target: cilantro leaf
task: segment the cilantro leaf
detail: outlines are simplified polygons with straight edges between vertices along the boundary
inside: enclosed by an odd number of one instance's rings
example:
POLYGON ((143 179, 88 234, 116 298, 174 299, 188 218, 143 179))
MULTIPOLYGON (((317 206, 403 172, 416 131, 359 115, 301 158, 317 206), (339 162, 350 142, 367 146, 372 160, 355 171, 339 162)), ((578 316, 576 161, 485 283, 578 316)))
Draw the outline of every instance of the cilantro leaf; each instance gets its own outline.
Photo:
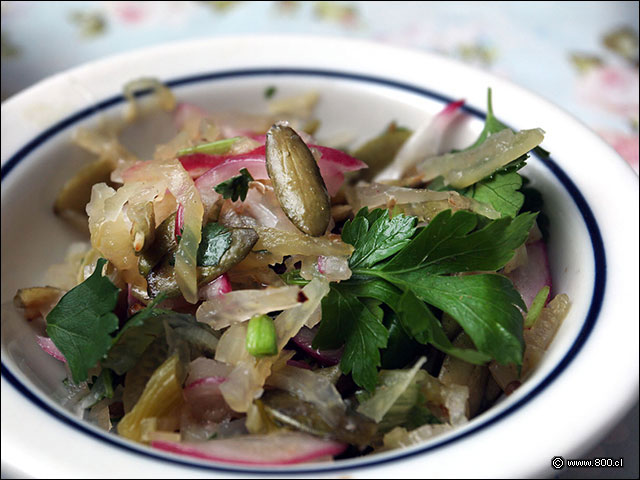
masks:
POLYGON ((250 182, 254 180, 250 173, 246 168, 242 168, 239 175, 222 182, 215 187, 214 190, 226 199, 230 199, 236 202, 239 198, 243 202, 246 198, 250 182))
POLYGON ((370 212, 365 206, 358 213, 352 221, 347 221, 343 227, 342 236, 344 242, 354 245, 355 249, 349 261, 351 268, 368 268, 398 252, 408 244, 415 231, 417 219, 400 214, 390 218, 387 210, 377 209, 370 212))
POLYGON ((225 227, 215 222, 210 222, 202 228, 202 237, 197 254, 197 266, 217 266, 221 258, 228 249, 232 241, 232 236, 230 231, 225 227))
POLYGON ((79 383, 88 379, 88 372, 108 351, 112 343, 112 338, 109 334, 117 329, 119 321, 117 316, 112 313, 117 303, 119 289, 106 277, 102 277, 102 270, 107 261, 102 258, 97 261, 96 269, 93 274, 80 284, 67 292, 47 316, 47 333, 67 360, 74 382, 79 383))
POLYGON ((362 301, 355 296, 341 292, 338 285, 332 285, 330 292, 322 301, 323 316, 333 321, 322 322, 313 343, 314 348, 327 349, 336 348, 344 342, 345 347, 340 366, 342 372, 346 374, 351 373, 353 380, 359 385, 370 391, 375 389, 378 373, 377 368, 381 363, 379 350, 387 345, 388 332, 382 323, 383 312, 377 301, 367 300, 362 301))

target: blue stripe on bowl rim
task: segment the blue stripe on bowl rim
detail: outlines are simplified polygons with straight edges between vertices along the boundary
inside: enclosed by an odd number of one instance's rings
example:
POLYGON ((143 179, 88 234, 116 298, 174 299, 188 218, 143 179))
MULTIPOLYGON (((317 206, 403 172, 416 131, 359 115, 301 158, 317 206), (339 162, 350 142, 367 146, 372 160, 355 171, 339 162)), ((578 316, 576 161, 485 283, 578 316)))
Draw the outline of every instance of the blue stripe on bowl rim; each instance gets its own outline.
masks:
MULTIPOLYGON (((324 473, 371 467, 428 453, 468 437, 504 419, 529 402, 551 385, 575 358, 593 330, 602 305, 606 280, 606 262, 603 242, 597 222, 586 200, 574 183, 551 157, 546 158, 533 154, 547 168, 552 172, 571 196, 582 216, 589 233, 594 255, 595 277, 592 299, 585 321, 576 339, 569 350, 552 371, 528 394, 498 414, 488 418, 465 431, 441 441, 437 441, 423 448, 408 452, 398 451, 396 456, 379 459, 359 456, 357 463, 343 465, 339 462, 316 468, 294 467, 290 469, 275 468, 268 470, 228 465, 210 465, 172 458, 150 451, 140 449, 126 443, 117 436, 92 430, 81 420, 62 413, 53 408, 31 391, 2 363, 1 375, 26 398, 36 406, 72 428, 114 446, 135 454, 186 467, 229 473, 247 473, 271 475, 304 474, 324 473)), ((172 88, 200 83, 232 78, 263 76, 301 76, 333 78, 380 85, 406 91, 444 103, 451 103, 453 99, 428 89, 384 78, 361 74, 329 70, 289 68, 266 68, 258 69, 232 70, 194 75, 167 81, 167 85, 172 88)), ((75 113, 44 131, 25 145, 2 166, 1 176, 2 182, 15 166, 48 139, 97 113, 124 102, 125 98, 119 94, 75 113)), ((463 106, 466 112, 481 120, 485 119, 485 113, 473 107, 463 106)))

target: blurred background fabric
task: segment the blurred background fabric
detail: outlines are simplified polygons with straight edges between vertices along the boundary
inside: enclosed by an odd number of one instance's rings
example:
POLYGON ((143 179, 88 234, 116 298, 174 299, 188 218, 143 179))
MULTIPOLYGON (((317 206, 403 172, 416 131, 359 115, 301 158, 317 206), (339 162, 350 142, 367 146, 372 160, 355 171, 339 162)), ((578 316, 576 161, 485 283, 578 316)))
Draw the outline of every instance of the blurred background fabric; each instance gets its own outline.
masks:
POLYGON ((257 2, 230 1, 112 2, 9 2, 2 2, 2 89, 2 100, 50 75, 91 60, 159 43, 212 36, 248 33, 290 33, 340 36, 373 40, 410 48, 437 52, 509 79, 560 106, 596 131, 620 153, 638 173, 638 2, 326 2, 271 1, 257 2))
MULTIPOLYGON (((5 1, 1 5, 1 95, 4 100, 46 77, 91 60, 161 43, 214 36, 267 33, 328 35, 372 40, 413 49, 439 53, 513 81, 559 106, 595 131, 618 151, 637 174, 638 170, 639 67, 638 60, 638 2, 407 2, 249 1, 89 2, 36 2, 5 1)), ((625 458, 624 469, 574 469, 548 473, 559 478, 638 478, 638 405, 617 426, 612 426, 612 433, 584 458, 606 457, 625 458)))

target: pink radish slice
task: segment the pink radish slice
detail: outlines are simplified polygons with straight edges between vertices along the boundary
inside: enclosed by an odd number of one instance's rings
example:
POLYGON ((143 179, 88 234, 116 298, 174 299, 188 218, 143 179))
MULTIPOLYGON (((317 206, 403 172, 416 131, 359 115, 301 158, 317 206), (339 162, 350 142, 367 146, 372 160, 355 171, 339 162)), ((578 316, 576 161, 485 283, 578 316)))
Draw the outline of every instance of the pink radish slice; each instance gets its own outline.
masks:
POLYGON ((222 196, 215 191, 215 187, 224 181, 236 176, 242 168, 246 168, 254 179, 267 179, 268 175, 266 169, 264 158, 255 157, 253 158, 231 158, 206 172, 195 181, 195 185, 199 193, 205 209, 211 207, 222 196))
MULTIPOLYGON (((181 157, 180 161, 194 179, 196 175, 201 174, 196 183, 202 193, 201 188, 213 188, 219 183, 238 174, 240 168, 247 168, 254 178, 268 178, 265 162, 265 147, 261 146, 245 154, 233 156, 197 154, 181 157), (211 169, 204 174, 200 173, 207 165, 211 165, 211 169)), ((321 154, 318 165, 330 195, 335 195, 344 181, 344 173, 366 168, 366 164, 338 150, 321 146, 309 145, 321 154)))
POLYGON ((305 462, 342 453, 347 448, 345 444, 319 438, 299 432, 284 432, 265 435, 245 435, 237 437, 199 442, 182 442, 154 441, 150 444, 155 448, 169 452, 225 463, 249 465, 285 465, 305 462))
POLYGON ((528 309, 538 292, 545 286, 552 287, 552 282, 548 259, 546 246, 542 240, 534 243, 527 245, 527 255, 528 259, 527 264, 520 267, 507 274, 514 284, 515 288, 519 291, 528 309))
POLYGON ((306 353, 316 360, 321 364, 325 366, 332 366, 338 364, 342 358, 343 348, 335 350, 318 350, 313 348, 312 343, 317 332, 318 326, 311 329, 304 327, 291 339, 295 344, 306 353))
POLYGON ((173 121, 175 126, 177 130, 182 130, 186 124, 190 119, 195 118, 200 119, 205 118, 209 115, 205 110, 193 104, 187 103, 181 103, 177 105, 177 106, 173 116, 173 121))
POLYGON ((199 297, 205 300, 211 300, 221 295, 228 293, 232 291, 232 287, 227 274, 224 274, 199 288, 199 297))
POLYGON ((62 362, 67 363, 66 359, 54 343, 52 339, 48 337, 44 337, 37 335, 37 341, 38 345, 42 348, 42 350, 56 359, 62 362))
POLYGON ((229 407, 224 399, 220 390, 220 385, 227 380, 225 377, 206 377, 195 381, 186 386, 183 391, 183 395, 185 402, 194 418, 199 421, 205 421, 218 423, 233 416, 233 412, 229 407))
POLYGON ((226 377, 220 377, 215 376, 211 377, 205 377, 197 380, 193 382, 186 386, 185 385, 184 391, 192 390, 199 387, 206 386, 218 386, 226 381, 226 377))
POLYGON ((178 204, 176 212, 176 216, 174 226, 174 234, 176 242, 177 242, 182 234, 182 232, 184 225, 184 207, 182 204, 178 204))
MULTIPOLYGON (((264 163, 265 153, 263 145, 243 154, 229 155, 217 155, 202 153, 196 153, 179 157, 179 160, 185 169, 190 175, 194 179, 198 178, 212 169, 220 166, 228 162, 240 162, 243 160, 256 160, 264 163)), ((264 176, 259 178, 268 178, 268 176, 264 176)), ((239 166, 238 171, 243 167, 239 166)), ((234 175, 239 174, 236 171, 234 175)), ((266 173, 266 165, 265 170, 266 173)))

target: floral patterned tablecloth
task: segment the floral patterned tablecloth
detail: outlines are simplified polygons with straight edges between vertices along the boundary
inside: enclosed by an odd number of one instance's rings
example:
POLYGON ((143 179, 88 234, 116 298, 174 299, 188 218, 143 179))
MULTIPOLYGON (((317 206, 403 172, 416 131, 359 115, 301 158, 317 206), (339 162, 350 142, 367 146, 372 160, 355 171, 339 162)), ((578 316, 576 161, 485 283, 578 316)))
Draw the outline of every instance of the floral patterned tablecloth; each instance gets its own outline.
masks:
MULTIPOLYGON (((310 33, 368 39, 444 54, 511 80, 557 104, 589 126, 613 146, 638 174, 639 71, 638 66, 638 2, 324 2, 273 1, 259 2, 225 1, 119 2, 6 2, 1 6, 1 94, 3 100, 47 76, 96 58, 168 41, 246 33, 310 33)), ((638 477, 638 405, 586 458, 606 456, 625 457, 625 469, 549 471, 549 476, 603 478, 638 477)))

